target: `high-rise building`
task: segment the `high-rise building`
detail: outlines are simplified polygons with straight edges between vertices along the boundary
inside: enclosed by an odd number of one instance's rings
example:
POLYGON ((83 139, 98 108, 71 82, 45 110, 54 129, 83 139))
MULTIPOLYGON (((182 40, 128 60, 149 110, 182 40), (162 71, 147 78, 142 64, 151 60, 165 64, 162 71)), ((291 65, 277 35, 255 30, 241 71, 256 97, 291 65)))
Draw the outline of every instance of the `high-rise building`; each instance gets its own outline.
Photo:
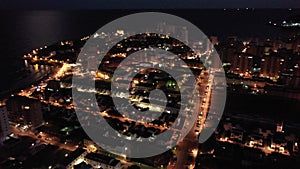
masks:
POLYGON ((284 59, 278 56, 274 55, 265 55, 262 57, 261 64, 261 70, 260 75, 261 77, 265 77, 273 79, 275 79, 279 78, 280 74, 282 73, 284 66, 284 59))
POLYGON ((242 42, 237 40, 237 37, 229 37, 224 41, 222 41, 218 42, 216 38, 217 37, 211 37, 211 43, 214 44, 217 50, 220 55, 221 61, 224 63, 231 63, 232 57, 238 53, 241 53, 245 48, 245 47, 242 42))
POLYGON ((176 26, 174 25, 168 25, 168 24, 164 22, 165 23, 161 23, 157 25, 157 30, 161 33, 168 33, 168 35, 173 36, 175 35, 176 31, 176 26))
POLYGON ((29 98, 28 97, 22 105, 22 113, 24 120, 25 123, 30 125, 34 128, 38 127, 43 124, 43 117, 42 106, 39 100, 29 98))
POLYGON ((87 67, 89 71, 97 71, 99 66, 99 62, 98 64, 96 56, 88 56, 87 63, 87 67))
POLYGON ((224 50, 222 50, 219 52, 220 54, 221 61, 225 63, 230 63, 232 59, 233 56, 237 53, 237 49, 233 47, 229 47, 224 50))
POLYGON ((43 124, 43 115, 41 102, 39 100, 31 98, 28 98, 24 96, 12 96, 14 97, 10 97, 6 103, 8 112, 9 112, 10 118, 13 122, 20 122, 24 121, 26 123, 24 124, 32 125, 33 128, 37 127, 43 124))
POLYGON ((185 43, 187 46, 189 42, 188 34, 188 30, 187 27, 183 26, 183 27, 173 25, 165 23, 161 23, 157 25, 157 29, 159 33, 166 34, 172 37, 181 39, 183 43, 185 43))
POLYGON ((259 55, 258 50, 257 44, 255 42, 251 42, 247 45, 247 49, 246 53, 251 55, 258 56, 259 55))
POLYGON ((8 115, 10 120, 13 122, 19 122, 19 121, 22 116, 22 110, 21 105, 24 101, 25 97, 19 96, 11 96, 6 102, 6 106, 7 110, 9 113, 8 115))
POLYGON ((297 89, 299 89, 300 87, 300 61, 299 61, 295 64, 294 69, 294 71, 293 76, 291 82, 291 87, 297 89))
POLYGON ((209 51, 213 49, 215 45, 216 45, 220 42, 218 42, 218 37, 216 36, 210 36, 208 40, 207 38, 206 51, 209 51))
POLYGON ((237 74, 241 74, 245 75, 246 74, 250 74, 252 73, 253 57, 245 54, 237 54, 232 57, 231 68, 231 72, 237 74))
POLYGON ((179 27, 178 30, 179 28, 178 34, 179 32, 179 39, 180 37, 183 41, 183 44, 184 42, 187 46, 189 42, 188 37, 188 32, 187 27, 179 27))
POLYGON ((282 49, 285 45, 285 43, 281 40, 274 40, 273 44, 273 48, 274 52, 276 50, 282 49))
POLYGON ((10 128, 8 120, 8 112, 5 106, 5 104, 1 103, 0 104, 0 143, 5 140, 5 139, 10 133, 10 128))

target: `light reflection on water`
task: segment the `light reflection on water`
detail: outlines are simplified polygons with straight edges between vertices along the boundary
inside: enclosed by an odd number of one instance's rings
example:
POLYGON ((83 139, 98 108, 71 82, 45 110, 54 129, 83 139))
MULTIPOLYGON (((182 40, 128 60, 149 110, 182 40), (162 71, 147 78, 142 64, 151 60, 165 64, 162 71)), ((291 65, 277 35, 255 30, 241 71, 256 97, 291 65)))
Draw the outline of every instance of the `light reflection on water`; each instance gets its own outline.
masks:
MULTIPOLYGON (((5 72, 6 76, 1 77, 0 92, 9 89, 12 84, 16 83, 15 79, 20 75, 15 73, 16 71, 26 67, 21 57, 28 52, 45 45, 49 45, 64 40, 79 39, 84 36, 92 34, 102 26, 108 22, 121 16, 142 11, 103 10, 97 11, 0 11, 0 19, 1 23, 0 32, 0 72, 5 72)), ((205 34, 209 35, 226 36, 234 35, 250 37, 251 36, 261 37, 277 35, 279 30, 265 24, 270 20, 270 16, 275 19, 285 17, 284 19, 288 18, 287 11, 282 11, 278 12, 278 10, 260 11, 254 13, 232 14, 222 10, 217 11, 213 10, 199 10, 170 10, 162 11, 180 16, 189 20, 199 27, 205 34)))

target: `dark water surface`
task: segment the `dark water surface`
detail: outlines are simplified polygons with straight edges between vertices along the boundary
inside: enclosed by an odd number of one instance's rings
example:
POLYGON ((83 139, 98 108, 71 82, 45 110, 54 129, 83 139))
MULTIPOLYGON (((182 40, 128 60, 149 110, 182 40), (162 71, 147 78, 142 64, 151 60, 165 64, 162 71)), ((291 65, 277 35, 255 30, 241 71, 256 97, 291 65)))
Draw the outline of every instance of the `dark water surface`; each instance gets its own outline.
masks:
MULTIPOLYGON (((1 73, 0 92, 7 90, 14 84, 18 83, 15 78, 21 75, 15 72, 24 66, 21 57, 34 49, 45 45, 49 45, 62 40, 78 39, 84 36, 92 34, 102 26, 111 21, 127 14, 138 12, 143 12, 136 10, 93 10, 89 11, 0 11, 0 69, 1 73)), ((290 11, 281 9, 265 10, 246 10, 238 11, 233 9, 224 11, 223 9, 213 10, 194 10, 142 10, 145 11, 159 11, 174 14, 184 18, 190 21, 196 25, 207 35, 216 35, 220 37, 224 37, 234 35, 241 37, 249 37, 274 38, 282 34, 281 29, 267 25, 269 20, 276 21, 281 21, 295 15, 300 14, 299 10, 290 11)))

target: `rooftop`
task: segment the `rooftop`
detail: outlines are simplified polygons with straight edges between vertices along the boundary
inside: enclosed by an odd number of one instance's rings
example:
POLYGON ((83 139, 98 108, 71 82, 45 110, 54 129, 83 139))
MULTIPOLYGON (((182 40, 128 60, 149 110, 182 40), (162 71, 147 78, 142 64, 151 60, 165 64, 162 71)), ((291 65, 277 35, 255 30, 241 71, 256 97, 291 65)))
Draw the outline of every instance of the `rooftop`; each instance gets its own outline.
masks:
POLYGON ((94 153, 90 153, 88 154, 87 154, 85 158, 89 159, 90 160, 96 161, 104 164, 112 166, 116 166, 120 161, 115 159, 111 157, 106 156, 101 154, 94 153))

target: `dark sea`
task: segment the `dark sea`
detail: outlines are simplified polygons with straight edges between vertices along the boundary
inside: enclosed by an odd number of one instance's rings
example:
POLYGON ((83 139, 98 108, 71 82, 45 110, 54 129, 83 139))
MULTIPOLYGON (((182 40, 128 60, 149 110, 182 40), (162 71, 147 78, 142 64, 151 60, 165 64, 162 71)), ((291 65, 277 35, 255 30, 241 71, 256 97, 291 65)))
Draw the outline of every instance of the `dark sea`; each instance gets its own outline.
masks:
MULTIPOLYGON (((199 27, 207 36, 215 35, 221 38, 234 35, 243 38, 255 37, 262 38, 276 38, 287 34, 278 27, 271 26, 267 24, 270 21, 281 22, 295 16, 300 15, 300 10, 272 9, 265 10, 261 9, 242 9, 244 10, 229 9, 225 10, 221 9, 214 9, 188 10, 101 10, 79 11, 0 11, 0 68, 1 74, 0 89, 0 93, 4 91, 9 90, 12 85, 20 85, 21 88, 23 83, 18 82, 17 77, 22 75, 17 72, 25 66, 21 58, 23 55, 37 48, 63 40, 78 39, 84 36, 92 34, 97 31, 100 27, 113 20, 125 15, 138 12, 152 11, 156 11, 168 13, 176 15, 188 20, 199 27)), ((33 77, 31 80, 34 81, 33 77)))

